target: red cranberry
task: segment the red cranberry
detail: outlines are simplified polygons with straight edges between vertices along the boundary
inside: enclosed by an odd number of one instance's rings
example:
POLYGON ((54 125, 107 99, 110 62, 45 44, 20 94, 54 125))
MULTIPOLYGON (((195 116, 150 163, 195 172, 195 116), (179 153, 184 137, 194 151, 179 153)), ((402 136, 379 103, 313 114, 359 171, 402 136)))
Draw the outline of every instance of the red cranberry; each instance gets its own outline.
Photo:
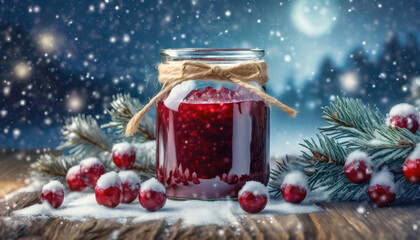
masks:
POLYGON ((382 207, 387 205, 394 200, 396 195, 395 190, 396 187, 393 181, 393 176, 386 167, 380 173, 374 174, 371 181, 368 189, 368 193, 371 200, 377 207, 382 207))
POLYGON ((420 120, 419 115, 414 106, 408 104, 402 103, 404 104, 399 104, 393 107, 390 112, 390 116, 388 120, 388 125, 392 127, 396 127, 405 128, 414 133, 418 130, 419 126, 419 122, 420 120))
POLYGON ((113 161, 117 167, 123 170, 127 170, 132 169, 136 159, 136 148, 132 145, 126 142, 122 142, 124 143, 119 143, 114 145, 112 155, 113 161))
POLYGON ((355 151, 351 153, 350 153, 346 160, 346 162, 344 168, 344 172, 346 176, 351 182, 355 183, 360 184, 368 180, 371 176, 373 170, 372 169, 372 163, 370 159, 366 153, 359 151, 355 151))
POLYGON ((97 182, 95 189, 95 195, 97 203, 104 206, 108 207, 113 208, 117 206, 121 203, 122 197, 122 187, 120 178, 116 172, 110 172, 101 176, 97 182))
POLYGON ((103 165, 99 159, 94 157, 90 158, 88 158, 84 160, 80 163, 80 171, 81 177, 84 183, 92 187, 95 187, 98 180, 100 176, 104 174, 105 170, 103 165))
POLYGON ((153 212, 159 210, 165 205, 166 201, 166 191, 162 184, 158 182, 155 178, 153 178, 148 180, 142 184, 141 189, 139 196, 139 201, 142 207, 149 211, 153 212))
POLYGON ((43 186, 42 191, 41 198, 43 202, 48 202, 53 208, 57 208, 61 206, 63 202, 64 198, 64 188, 62 184, 58 181, 54 180, 43 186))
POLYGON ((268 192, 266 188, 262 183, 254 181, 248 181, 243 187, 239 193, 239 204, 242 209, 246 212, 251 213, 257 213, 263 210, 267 204, 269 197, 269 196, 268 192))
POLYGON ((284 179, 281 187, 282 195, 285 201, 290 203, 294 203, 296 204, 301 202, 305 199, 307 192, 308 187, 307 184, 307 179, 305 175, 301 172, 297 171, 294 171, 287 174, 284 179))
POLYGON ((137 174, 133 171, 123 171, 118 173, 121 179, 122 184, 122 188, 123 194, 122 203, 130 203, 134 201, 137 197, 139 195, 140 187, 140 179, 137 174))
POLYGON ((293 185, 283 184, 281 189, 282 193, 282 195, 285 201, 290 203, 294 203, 296 204, 301 202, 305 199, 307 192, 305 189, 300 186, 293 185))
POLYGON ((403 172, 406 179, 410 182, 414 184, 416 184, 420 183, 420 147, 418 147, 405 161, 403 165, 403 172))
POLYGON ((369 196, 371 200, 375 205, 379 207, 383 207, 387 205, 392 202, 395 198, 395 193, 392 191, 390 186, 380 185, 375 185, 373 186, 369 186, 368 191, 369 196))
POLYGON ((70 168, 67 173, 66 178, 68 185, 71 191, 81 191, 86 188, 86 185, 81 178, 80 170, 80 166, 78 165, 77 165, 70 168))

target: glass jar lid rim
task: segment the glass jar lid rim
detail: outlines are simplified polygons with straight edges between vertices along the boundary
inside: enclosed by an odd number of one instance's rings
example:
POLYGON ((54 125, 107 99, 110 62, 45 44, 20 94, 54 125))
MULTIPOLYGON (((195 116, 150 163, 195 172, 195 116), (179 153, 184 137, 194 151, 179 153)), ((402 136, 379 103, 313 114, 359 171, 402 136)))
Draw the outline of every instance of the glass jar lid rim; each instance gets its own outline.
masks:
POLYGON ((163 59, 170 60, 200 59, 212 59, 210 58, 219 59, 223 59, 227 60, 232 59, 232 60, 245 59, 262 59, 265 55, 265 51, 262 49, 257 49, 235 48, 169 48, 167 49, 163 49, 160 51, 160 55, 163 59))

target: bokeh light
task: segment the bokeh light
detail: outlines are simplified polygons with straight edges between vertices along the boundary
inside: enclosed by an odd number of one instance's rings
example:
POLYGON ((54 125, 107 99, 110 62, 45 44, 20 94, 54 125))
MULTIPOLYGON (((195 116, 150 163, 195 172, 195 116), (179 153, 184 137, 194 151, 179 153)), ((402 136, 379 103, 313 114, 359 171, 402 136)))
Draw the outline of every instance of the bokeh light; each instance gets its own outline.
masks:
POLYGON ((56 36, 55 36, 51 33, 43 33, 39 35, 39 46, 43 51, 47 52, 51 52, 55 50, 56 50, 58 41, 57 40, 56 36))
POLYGON ((28 64, 23 62, 20 62, 16 64, 14 68, 14 72, 15 76, 19 79, 25 79, 29 77, 31 73, 31 68, 28 64))
POLYGON ((357 74, 357 73, 351 71, 343 73, 340 77, 339 76, 341 86, 343 90, 350 92, 354 92, 358 90, 359 86, 359 78, 357 74))

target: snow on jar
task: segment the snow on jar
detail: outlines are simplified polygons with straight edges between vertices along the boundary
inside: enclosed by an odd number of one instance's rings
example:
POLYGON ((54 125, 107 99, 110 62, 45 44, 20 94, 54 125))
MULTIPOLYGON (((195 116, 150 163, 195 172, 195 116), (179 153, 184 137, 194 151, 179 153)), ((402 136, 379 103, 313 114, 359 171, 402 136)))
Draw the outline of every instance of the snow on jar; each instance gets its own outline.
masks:
POLYGON ((127 127, 127 134, 133 133, 129 126, 137 126, 139 120, 151 105, 156 104, 157 132, 157 149, 156 172, 158 181, 164 185, 168 197, 178 199, 207 199, 236 198, 243 185, 248 181, 257 181, 267 185, 270 172, 269 161, 269 103, 274 104, 292 116, 296 114, 295 110, 284 105, 272 97, 264 93, 264 85, 268 80, 266 65, 263 60, 264 50, 254 49, 167 49, 161 51, 162 62, 159 66, 159 82, 163 84, 162 89, 140 112, 133 117, 127 127))

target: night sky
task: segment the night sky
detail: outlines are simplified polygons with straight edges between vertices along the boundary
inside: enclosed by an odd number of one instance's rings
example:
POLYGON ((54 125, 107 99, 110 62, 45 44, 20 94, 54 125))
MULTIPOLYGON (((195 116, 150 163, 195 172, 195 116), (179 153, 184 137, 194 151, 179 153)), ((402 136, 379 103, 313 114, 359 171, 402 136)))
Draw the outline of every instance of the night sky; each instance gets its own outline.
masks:
MULTIPOLYGON (((159 50, 165 48, 262 48, 268 53, 265 59, 269 67, 270 81, 267 86, 269 93, 280 97, 291 87, 299 92, 320 75, 320 65, 328 56, 341 71, 346 70, 353 49, 360 49, 369 61, 374 62, 383 55, 384 46, 391 37, 404 46, 410 33, 418 43, 420 20, 420 1, 334 1, 330 0, 262 1, 118 1, 114 0, 92 1, 29 1, 3 0, 0 4, 1 43, 0 77, 0 147, 55 147, 59 141, 58 129, 64 117, 82 113, 93 114, 100 120, 105 117, 103 111, 111 100, 111 95, 120 92, 128 92, 144 101, 157 92, 155 64, 159 62, 159 50), (293 78, 292 86, 285 81, 293 78)), ((313 132, 304 129, 313 129, 317 122, 312 125, 302 121, 294 122, 274 108, 272 136, 283 136, 286 142, 295 141, 313 132), (285 133, 280 124, 299 124, 301 132, 285 133)), ((418 75, 419 63, 415 62, 409 76, 418 75)), ((384 76, 370 76, 372 81, 382 81, 384 76)), ((403 79, 409 86, 411 80, 395 75, 399 82, 403 79)), ((358 91, 365 85, 358 84, 358 91)), ((393 80, 389 79, 386 84, 392 84, 393 80)), ((343 94, 342 88, 336 94, 343 94)), ((354 87, 350 84, 342 87, 354 87)))

